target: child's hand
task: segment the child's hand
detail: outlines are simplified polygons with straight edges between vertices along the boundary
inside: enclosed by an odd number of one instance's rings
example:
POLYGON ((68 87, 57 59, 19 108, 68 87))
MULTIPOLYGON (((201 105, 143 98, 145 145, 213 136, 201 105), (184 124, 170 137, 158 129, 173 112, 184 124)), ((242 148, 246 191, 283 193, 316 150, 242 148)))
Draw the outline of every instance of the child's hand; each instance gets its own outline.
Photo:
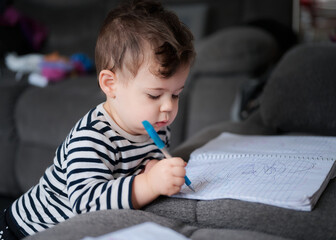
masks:
POLYGON ((186 173, 185 167, 187 163, 183 161, 183 159, 176 157, 168 159, 164 159, 153 164, 149 170, 146 169, 144 174, 146 175, 148 185, 151 189, 154 194, 162 195, 166 195, 170 196, 179 192, 181 188, 185 181, 184 177, 186 173))
POLYGON ((160 161, 155 159, 153 160, 148 161, 148 162, 145 166, 144 170, 143 171, 144 173, 148 173, 151 168, 157 163, 160 161))

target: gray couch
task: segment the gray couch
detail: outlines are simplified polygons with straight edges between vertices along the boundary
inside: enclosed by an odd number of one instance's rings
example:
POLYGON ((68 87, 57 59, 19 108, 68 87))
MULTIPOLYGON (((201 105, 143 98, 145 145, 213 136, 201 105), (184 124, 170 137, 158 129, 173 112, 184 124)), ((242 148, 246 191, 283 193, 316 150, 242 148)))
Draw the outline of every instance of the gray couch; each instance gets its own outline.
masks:
MULTIPOLYGON (((209 1, 209 28, 206 36, 196 42, 198 57, 193 68, 181 99, 179 116, 172 126, 172 153, 187 160, 192 151, 224 131, 243 134, 302 134, 335 135, 336 131, 335 91, 336 47, 328 44, 304 45, 294 48, 279 60, 284 49, 277 35, 255 23, 241 24, 245 21, 272 15, 284 23, 283 15, 289 15, 288 1, 262 1, 237 0, 221 3, 217 1, 209 1), (281 8, 287 12, 280 14, 277 10, 281 8)), ((301 212, 260 204, 228 199, 201 201, 162 197, 140 210, 109 210, 80 215, 26 239, 80 239, 85 236, 96 236, 147 221, 152 221, 171 228, 192 239, 336 239, 335 203, 336 199, 336 182, 332 180, 312 212, 301 212)), ((2 208, 36 183, 52 160, 56 149, 76 121, 92 107, 103 101, 104 97, 98 87, 95 74, 68 79, 44 88, 31 87, 24 82, 16 83, 13 79, 13 74, 5 71, 1 77, 0 90, 0 203, 2 208)), ((92 57, 98 27, 108 10, 118 2, 105 0, 98 2, 88 1, 57 1, 17 0, 16 5, 50 27, 49 37, 43 52, 57 50, 66 55, 83 50, 92 57)), ((182 4, 173 1, 167 3, 182 4)))

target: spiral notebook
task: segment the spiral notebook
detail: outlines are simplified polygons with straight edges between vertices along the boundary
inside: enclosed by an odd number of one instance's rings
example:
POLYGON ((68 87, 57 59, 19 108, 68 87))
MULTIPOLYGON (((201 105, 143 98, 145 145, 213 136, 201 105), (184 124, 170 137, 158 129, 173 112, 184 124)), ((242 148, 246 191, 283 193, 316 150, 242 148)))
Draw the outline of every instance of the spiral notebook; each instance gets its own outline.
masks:
POLYGON ((181 192, 173 197, 206 200, 228 198, 261 203, 297 210, 311 211, 330 180, 336 176, 336 137, 306 136, 252 136, 223 133, 191 154, 186 170, 196 192, 194 193, 185 186, 182 188, 181 192))

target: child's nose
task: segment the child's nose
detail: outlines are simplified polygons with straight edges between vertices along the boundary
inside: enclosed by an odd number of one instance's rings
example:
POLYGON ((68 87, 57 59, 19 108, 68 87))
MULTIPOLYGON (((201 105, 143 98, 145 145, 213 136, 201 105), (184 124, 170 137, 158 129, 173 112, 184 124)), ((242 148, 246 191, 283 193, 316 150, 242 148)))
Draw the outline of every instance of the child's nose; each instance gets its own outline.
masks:
POLYGON ((165 99, 160 108, 160 111, 163 112, 168 112, 172 111, 174 103, 173 105, 173 99, 170 98, 168 99, 169 98, 165 99))

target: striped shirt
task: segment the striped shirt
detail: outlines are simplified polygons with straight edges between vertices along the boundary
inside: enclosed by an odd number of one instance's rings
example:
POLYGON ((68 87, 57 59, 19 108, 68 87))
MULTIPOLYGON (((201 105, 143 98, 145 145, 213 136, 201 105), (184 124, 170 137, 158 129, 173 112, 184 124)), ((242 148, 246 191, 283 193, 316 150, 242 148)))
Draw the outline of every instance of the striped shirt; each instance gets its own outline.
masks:
MULTIPOLYGON (((53 163, 45 172, 38 184, 30 189, 13 203, 10 209, 13 222, 17 225, 20 231, 26 236, 42 231, 78 214, 106 209, 122 209, 133 208, 131 200, 132 185, 135 175, 139 174, 149 160, 160 159, 164 157, 148 135, 131 135, 124 131, 116 124, 105 110, 102 103, 89 112, 81 119, 77 123, 57 150, 53 163)), ((169 129, 165 127, 158 132, 160 137, 167 145, 170 135, 169 129)))

